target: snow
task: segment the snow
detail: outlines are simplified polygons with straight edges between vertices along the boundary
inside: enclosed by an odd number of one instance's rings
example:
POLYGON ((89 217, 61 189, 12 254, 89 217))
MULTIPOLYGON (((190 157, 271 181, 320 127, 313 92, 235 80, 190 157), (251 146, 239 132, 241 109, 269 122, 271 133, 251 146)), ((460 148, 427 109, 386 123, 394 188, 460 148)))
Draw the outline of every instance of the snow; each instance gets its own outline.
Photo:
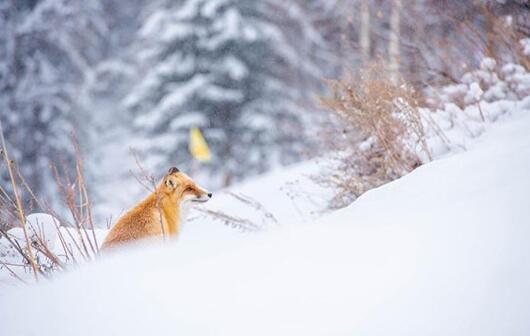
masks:
MULTIPOLYGON (((56 227, 59 226, 59 221, 52 216, 48 214, 30 214, 26 219, 29 230, 30 238, 31 240, 35 240, 37 238, 35 236, 39 237, 42 241, 46 243, 48 247, 53 248, 57 239, 57 234, 56 227)), ((21 239, 22 237, 16 237, 21 239)))
POLYGON ((437 126, 444 133, 442 138, 435 132, 430 132, 428 142, 432 154, 437 158, 467 149, 475 140, 485 132, 485 130, 503 116, 509 115, 509 111, 518 110, 524 110, 524 100, 521 102, 511 102, 503 100, 490 103, 482 101, 472 105, 468 106, 463 109, 452 103, 447 103, 442 110, 439 110, 434 113, 428 112, 426 114, 437 126), (482 120, 482 114, 486 120, 482 120))
POLYGON ((214 17, 216 13, 219 9, 220 6, 226 5, 226 1, 222 0, 210 0, 203 5, 201 13, 206 17, 210 18, 214 17))
POLYGON ((431 152, 435 158, 467 149, 469 144, 485 132, 490 125, 498 120, 510 115, 510 111, 528 110, 528 104, 530 104, 530 73, 522 66, 509 63, 498 66, 495 60, 486 58, 481 63, 481 68, 467 73, 462 77, 462 83, 444 86, 438 90, 434 89, 427 94, 433 97, 434 105, 442 105, 435 109, 421 109, 425 120, 426 136, 431 152))
MULTIPOLYGON (((178 242, 129 248, 115 255, 103 255, 97 262, 85 264, 37 285, 0 292, 0 307, 10 307, 0 314, 0 335, 176 335, 353 335, 528 335, 530 331, 530 270, 527 266, 530 255, 528 244, 530 211, 527 194, 530 189, 530 112, 520 108, 494 124, 488 124, 483 136, 469 145, 467 151, 424 165, 405 177, 366 193, 349 207, 316 220, 298 215, 277 190, 276 176, 293 177, 288 173, 272 173, 255 182, 251 190, 240 184, 237 190, 288 210, 275 214, 281 227, 261 234, 233 236, 192 234, 193 230, 208 230, 222 227, 206 222, 190 224, 178 242), (307 225, 290 225, 290 221, 307 225)), ((305 166, 292 168, 291 174, 300 174, 305 166)), ((217 206, 224 208, 228 203, 221 197, 217 206)))
MULTIPOLYGON (((58 236, 56 228, 59 226, 59 221, 51 215, 35 213, 27 216, 26 220, 28 239, 32 242, 44 242, 53 252, 58 246, 58 236)), ((15 227, 10 229, 7 233, 10 239, 0 235, 0 257, 2 257, 2 261, 20 265, 24 264, 22 259, 10 241, 18 243, 21 246, 26 246, 26 243, 24 231, 21 227, 15 227)), ((0 279, 5 276, 10 276, 3 268, 0 274, 0 279)), ((25 269, 16 269, 23 274, 25 269)), ((37 257, 45 258, 37 253, 37 257)))
POLYGON ((480 68, 486 71, 493 71, 497 65, 497 63, 494 59, 490 58, 485 58, 481 61, 480 68))
POLYGON ((483 94, 484 93, 480 87, 479 83, 474 82, 469 86, 469 90, 466 95, 465 99, 466 103, 471 103, 479 101, 483 94))
MULTIPOLYGON (((313 221, 323 215, 330 197, 330 192, 313 179, 321 168, 319 160, 312 160, 274 171, 247 182, 237 184, 226 190, 214 194, 214 196, 205 206, 208 210, 225 212, 247 220, 254 223, 260 228, 265 230, 277 227, 279 222, 289 226, 302 226, 313 221), (266 212, 260 212, 254 207, 245 204, 237 200, 232 194, 241 196, 259 203, 266 212), (268 212, 274 219, 267 217, 268 212), (235 213, 229 209, 238 209, 235 213)), ((218 231, 228 231, 230 235, 238 234, 232 229, 218 226, 215 234, 208 233, 212 230, 213 225, 211 217, 198 216, 197 212, 192 211, 189 222, 185 225, 182 239, 202 240, 205 236, 215 240, 218 231)))
POLYGON ((221 68, 226 70, 232 79, 236 80, 240 80, 247 76, 249 71, 246 65, 238 59, 232 56, 223 57, 223 61, 219 62, 221 68))

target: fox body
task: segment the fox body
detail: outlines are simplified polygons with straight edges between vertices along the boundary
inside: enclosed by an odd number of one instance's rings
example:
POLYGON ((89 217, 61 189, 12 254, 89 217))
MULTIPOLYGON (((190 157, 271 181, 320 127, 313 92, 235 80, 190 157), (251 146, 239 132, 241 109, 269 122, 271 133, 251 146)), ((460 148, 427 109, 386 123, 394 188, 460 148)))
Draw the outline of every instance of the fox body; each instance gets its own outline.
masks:
POLYGON ((190 177, 189 177, 174 167, 170 169, 154 192, 141 202, 122 216, 108 234, 102 246, 102 249, 145 238, 168 236, 178 236, 182 225, 186 215, 187 209, 191 202, 205 202, 209 200, 212 194, 197 185, 190 177))

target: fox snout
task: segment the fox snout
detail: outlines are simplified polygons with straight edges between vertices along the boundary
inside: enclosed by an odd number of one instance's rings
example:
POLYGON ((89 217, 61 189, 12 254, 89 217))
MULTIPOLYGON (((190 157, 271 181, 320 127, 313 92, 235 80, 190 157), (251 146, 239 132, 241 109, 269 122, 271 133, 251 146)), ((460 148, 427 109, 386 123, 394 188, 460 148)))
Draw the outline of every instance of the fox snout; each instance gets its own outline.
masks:
POLYGON ((203 194, 202 194, 194 199, 191 200, 194 202, 206 202, 212 197, 212 193, 208 192, 203 194))

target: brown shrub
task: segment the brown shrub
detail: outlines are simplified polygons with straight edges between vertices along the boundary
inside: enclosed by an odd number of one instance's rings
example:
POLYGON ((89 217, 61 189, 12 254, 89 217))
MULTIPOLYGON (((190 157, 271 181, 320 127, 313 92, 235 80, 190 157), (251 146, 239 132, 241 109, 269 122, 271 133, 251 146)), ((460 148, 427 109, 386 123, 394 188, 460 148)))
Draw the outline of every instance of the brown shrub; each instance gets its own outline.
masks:
POLYGON ((330 205, 334 208, 345 206, 361 194, 368 190, 400 177, 414 169, 430 156, 425 140, 425 133, 419 109, 421 98, 413 88, 400 80, 396 82, 391 81, 384 67, 380 65, 372 65, 357 75, 350 75, 347 79, 330 81, 331 96, 322 98, 322 104, 331 111, 336 118, 335 128, 330 130, 324 137, 336 161, 332 168, 321 176, 322 183, 330 185, 338 192, 330 205))

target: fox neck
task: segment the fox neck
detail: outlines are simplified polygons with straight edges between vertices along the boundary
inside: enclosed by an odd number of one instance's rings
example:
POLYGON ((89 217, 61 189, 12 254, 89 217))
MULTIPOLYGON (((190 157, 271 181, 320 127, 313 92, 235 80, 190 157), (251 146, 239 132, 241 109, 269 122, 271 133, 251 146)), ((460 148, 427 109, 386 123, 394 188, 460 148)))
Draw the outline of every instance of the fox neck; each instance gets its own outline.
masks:
POLYGON ((174 202, 168 198, 163 198, 159 201, 159 205, 157 207, 157 215, 162 215, 162 221, 164 225, 165 234, 170 236, 174 236, 178 235, 187 217, 189 206, 188 202, 174 202))

